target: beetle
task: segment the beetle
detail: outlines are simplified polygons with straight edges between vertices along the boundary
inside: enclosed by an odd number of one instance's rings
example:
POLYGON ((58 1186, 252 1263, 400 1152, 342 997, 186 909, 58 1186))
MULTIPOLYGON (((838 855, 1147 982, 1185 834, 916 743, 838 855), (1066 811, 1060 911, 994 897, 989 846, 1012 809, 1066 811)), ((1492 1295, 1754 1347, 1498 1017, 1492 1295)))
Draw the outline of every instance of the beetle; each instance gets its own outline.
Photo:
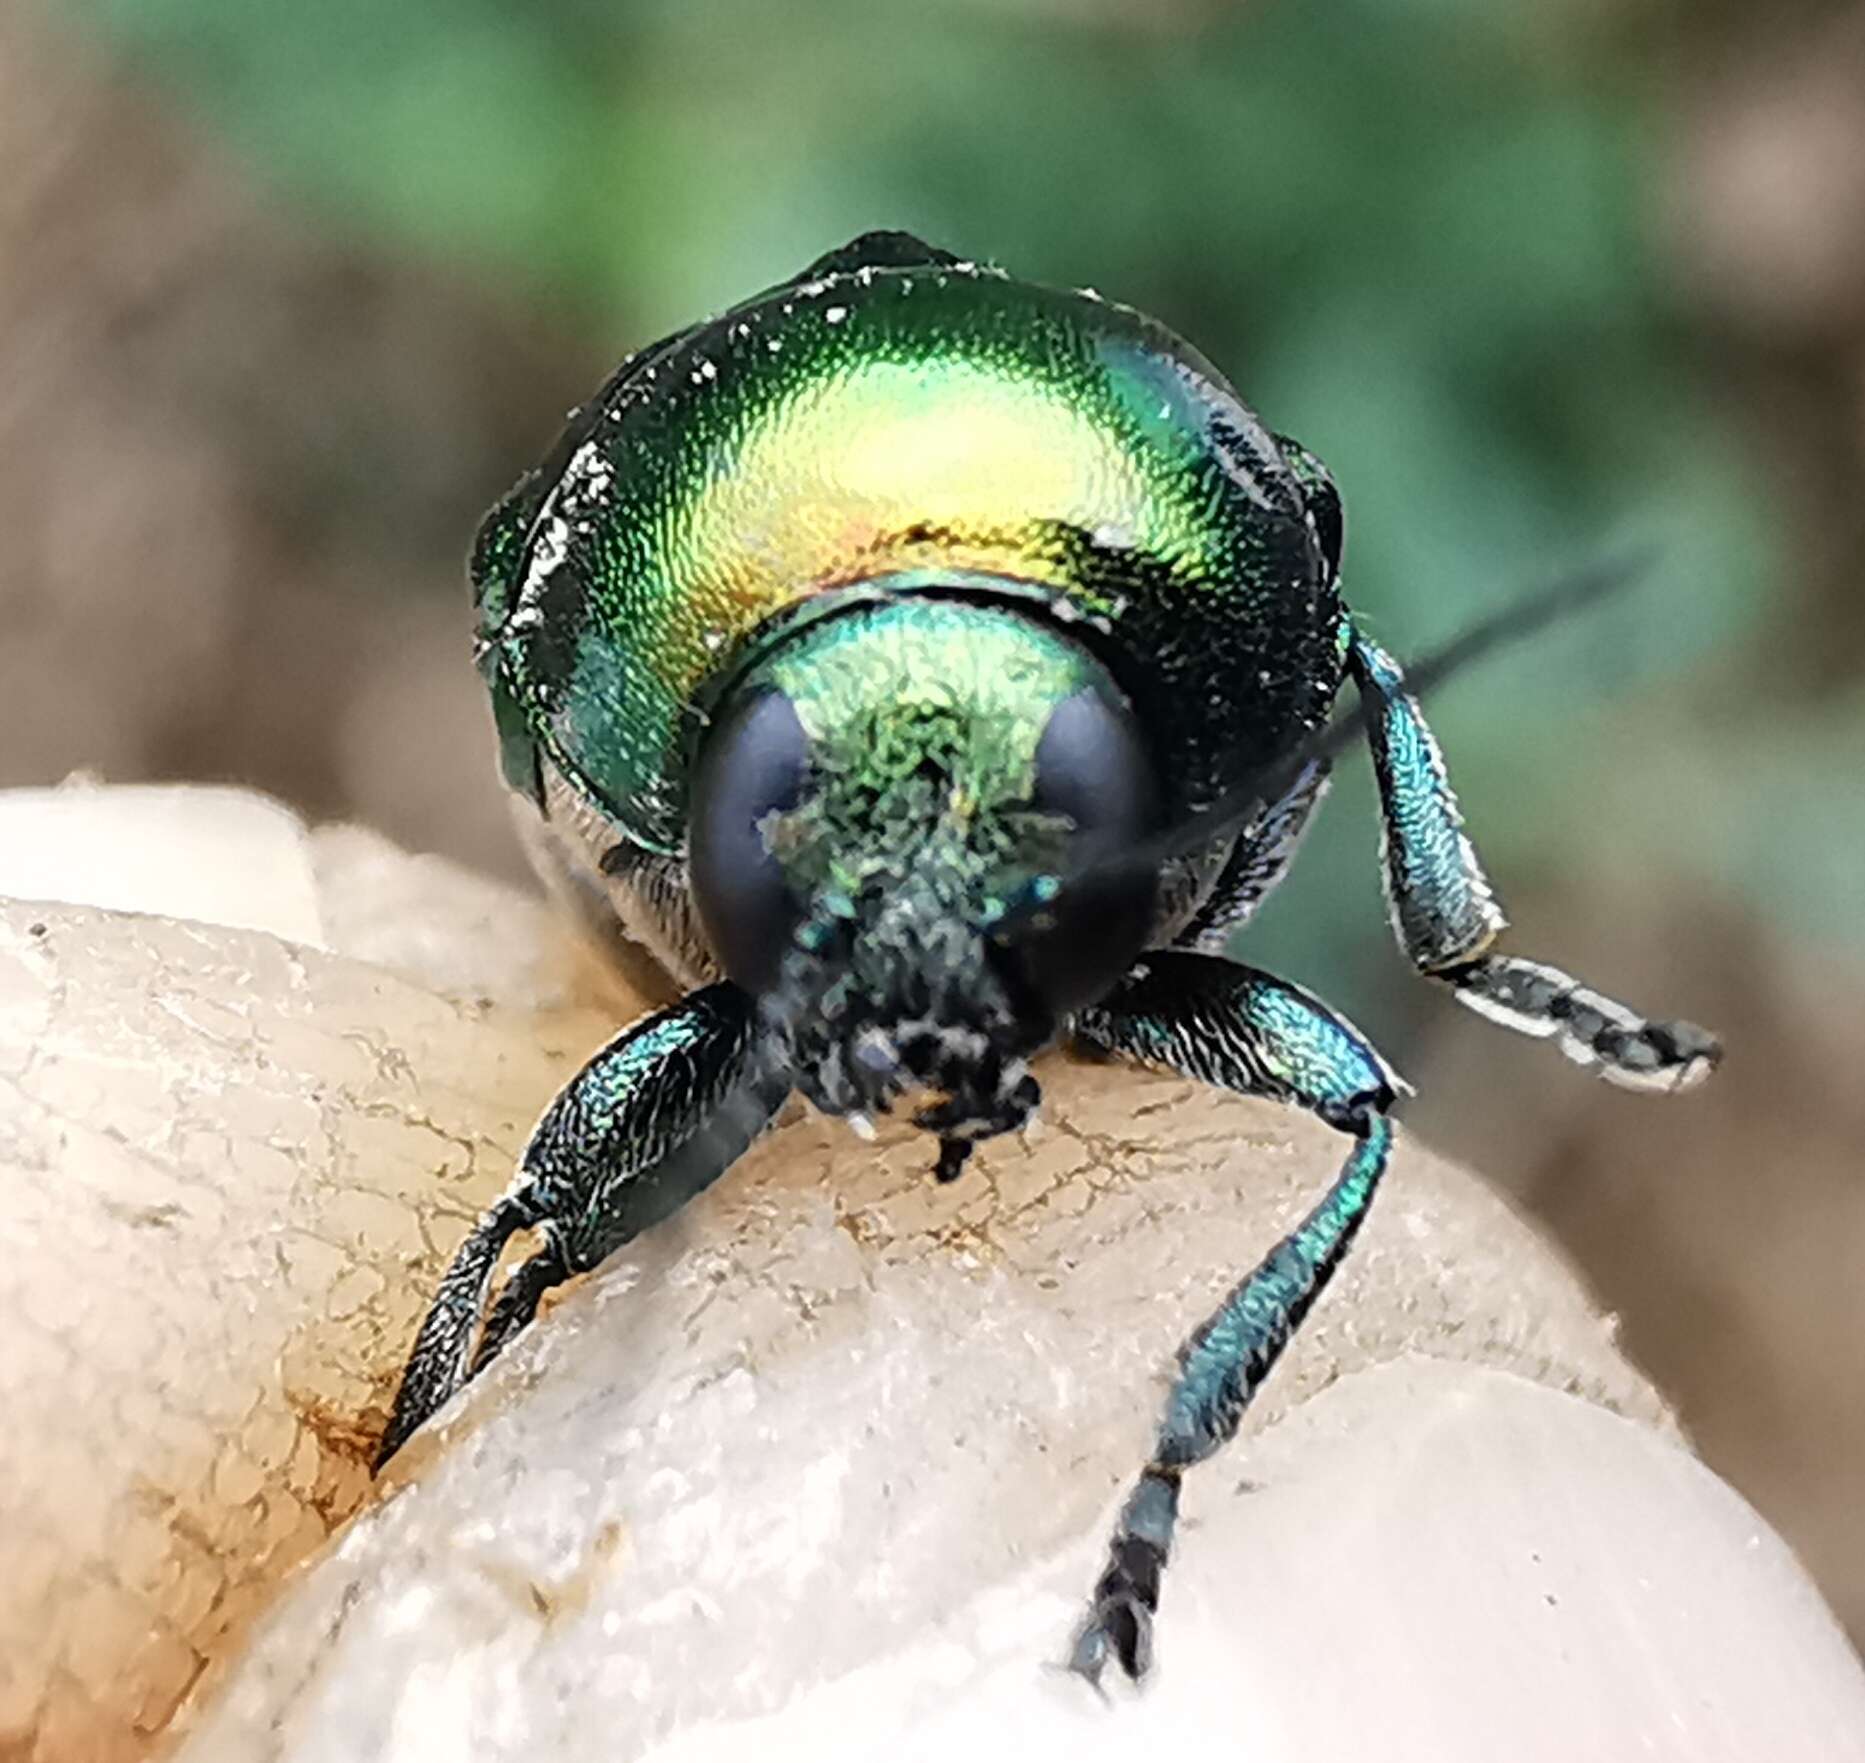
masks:
POLYGON ((1683 1089, 1710 1072, 1719 1044, 1695 1025, 1649 1021, 1549 965, 1497 952, 1504 915, 1469 840, 1436 742, 1400 667, 1361 630, 1341 597, 1342 504, 1320 460, 1263 424, 1208 361, 1157 322, 1093 293, 1039 287, 896 233, 868 233, 751 300, 637 352, 573 418, 552 453, 487 516, 473 551, 478 660, 535 861, 561 893, 693 989, 598 1052, 542 1115, 511 1187, 465 1238, 419 1330, 381 1447, 380 1463, 533 1319, 544 1292, 602 1259, 720 1177, 794 1092, 857 1126, 909 1095, 951 1181, 978 1140, 1023 1127, 1040 1101, 1031 1059, 1060 1038, 1310 1110, 1350 1141, 1334 1185, 1185 1342, 1152 1453, 1124 1505, 1069 1664, 1097 1684, 1109 1662, 1143 1675, 1184 1472, 1219 1449, 1350 1247, 1388 1163, 1399 1082, 1369 1041, 1313 995, 1223 953, 1284 872, 1328 781, 1330 710, 1351 677, 1378 781, 1391 925, 1407 958, 1468 1006, 1637 1089, 1683 1089), (501 1253, 525 1229, 540 1245, 490 1294, 501 1253))

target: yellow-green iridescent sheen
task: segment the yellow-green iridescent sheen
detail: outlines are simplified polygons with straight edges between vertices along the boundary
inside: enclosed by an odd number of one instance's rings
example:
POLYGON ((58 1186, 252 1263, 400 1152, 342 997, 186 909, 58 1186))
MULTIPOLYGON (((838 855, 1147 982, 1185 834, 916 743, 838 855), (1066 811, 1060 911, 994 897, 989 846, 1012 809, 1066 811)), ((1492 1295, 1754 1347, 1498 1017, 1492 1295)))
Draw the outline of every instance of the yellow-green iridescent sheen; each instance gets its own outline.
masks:
POLYGON ((513 580, 481 603, 499 609, 489 660, 548 751, 642 845, 673 850, 681 838, 687 765, 707 705, 809 601, 884 582, 891 592, 961 581, 1078 619, 1159 738, 1188 807, 1219 792, 1230 772, 1317 721, 1338 682, 1337 604, 1317 562, 1300 495, 1268 434, 1206 363, 1151 320, 1088 295, 1042 288, 988 272, 928 265, 853 271, 789 285, 645 354, 574 428, 513 580))
POLYGON ((995 800, 1025 800, 1032 794, 1037 749, 1050 715, 1064 700, 1101 682, 1100 670, 1063 634, 1001 609, 923 597, 873 606, 821 625, 799 640, 779 648, 752 678, 785 691, 815 749, 828 752, 841 745, 858 746, 878 783, 894 758, 908 770, 923 762, 926 742, 903 731, 949 727, 953 738, 976 746, 976 762, 962 771, 970 786, 995 800))

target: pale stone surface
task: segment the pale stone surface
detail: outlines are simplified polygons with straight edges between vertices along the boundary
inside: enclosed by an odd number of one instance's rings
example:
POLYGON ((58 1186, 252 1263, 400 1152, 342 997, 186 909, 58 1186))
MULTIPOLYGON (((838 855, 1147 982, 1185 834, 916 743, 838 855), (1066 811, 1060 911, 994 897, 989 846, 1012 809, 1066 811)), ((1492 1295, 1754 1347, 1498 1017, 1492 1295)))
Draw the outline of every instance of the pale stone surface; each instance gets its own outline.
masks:
POLYGON ((242 1658, 252 1616, 369 1492, 364 1464, 411 1331, 442 1264, 557 1084, 609 1031, 535 905, 348 835, 316 835, 308 859, 332 938, 425 979, 246 932, 41 905, 0 909, 0 1412, 0 1756, 136 1758, 207 1663, 220 1662, 183 1754, 192 1758, 704 1757, 752 1744, 779 1756, 921 1755, 959 1743, 1094 1755, 1196 1732, 1253 1757, 1860 1756, 1861 1675, 1795 1565, 1746 1509, 1686 1454, 1559 1259, 1474 1179, 1407 1145, 1359 1249, 1228 1456, 1193 1481, 1150 1691, 1109 1717, 1052 1675, 1122 1486, 1143 1453, 1172 1343, 1332 1175, 1341 1141, 1298 1116, 1116 1068, 1050 1061, 1043 1135, 987 1147, 958 1188, 933 1187, 926 1140, 894 1133, 872 1148, 814 1117, 787 1124, 697 1205, 568 1294, 485 1382, 403 1455, 388 1499, 297 1579, 242 1658))
MULTIPOLYGON (((949 1466, 984 1445, 941 1435, 953 1403, 933 1388, 923 1463, 861 1439, 832 1413, 802 1451, 708 1451, 676 1471, 645 1433, 624 1475, 644 1490, 633 1528, 587 1486, 591 1467, 545 1445, 542 1459, 484 1465, 496 1521, 410 1494, 360 1526, 306 1589, 264 1644, 184 1759, 652 1758, 655 1763, 720 1763, 749 1755, 779 1763, 944 1763, 953 1757, 1102 1760, 1178 1756, 1288 1763, 1442 1763, 1447 1757, 1541 1763, 1637 1757, 1725 1763, 1865 1757, 1865 1690, 1846 1642, 1789 1553, 1711 1472, 1651 1430, 1510 1375, 1413 1356, 1344 1378, 1252 1441, 1246 1487, 1221 1472, 1204 1488, 1170 1586, 1164 1662, 1144 1693, 1105 1708, 1050 1666, 1098 1560, 1075 1500, 1048 1525, 1022 1475, 1052 1483, 1028 1432, 972 1403, 1004 1470, 990 1478, 949 1466), (995 1537, 1017 1523, 1067 1540, 996 1563, 974 1587, 944 1551, 974 1526, 995 1537), (900 1483, 862 1496, 854 1483, 882 1457, 900 1483), (935 1581, 944 1594, 896 1621, 899 1600, 935 1581), (509 1490, 521 1474, 541 1507, 515 1513, 509 1490)), ((817 1417, 776 1411, 741 1390, 741 1436, 817 1417)))
POLYGON ((101 906, 272 932, 289 940, 320 947, 325 941, 303 822, 284 805, 250 791, 198 785, 103 785, 75 779, 57 788, 0 790, 0 897, 101 906))
POLYGON ((495 1001, 509 1009, 546 1010, 595 1005, 611 1013, 617 1024, 632 1019, 651 1002, 611 969, 594 960, 567 921, 536 894, 472 874, 438 857, 409 854, 371 830, 353 826, 329 826, 310 832, 307 849, 326 948, 394 968, 442 994, 465 1001, 495 1001))
POLYGON ((514 1012, 447 999, 383 970, 247 932, 41 904, 0 909, 0 1302, 8 1347, 0 1358, 0 1525, 0 1755, 102 1763, 139 1756, 208 1659, 228 1645, 282 1574, 319 1544, 368 1493, 367 1461, 399 1359, 447 1250, 482 1204, 501 1187, 542 1102, 613 1026, 605 1012, 514 1012))
POLYGON ((896 1140, 859 1174, 846 1135, 809 1120, 751 1156, 726 1185, 571 1295, 396 1472, 400 1493, 362 1519, 293 1592, 183 1754, 185 1760, 507 1758, 942 1757, 968 1742, 986 1755, 1161 1756, 1167 1743, 1267 1763, 1328 1758, 1865 1757, 1865 1680, 1802 1572, 1746 1506, 1663 1434, 1593 1404, 1658 1415, 1550 1256, 1463 1175, 1418 1152, 1404 1158, 1365 1242, 1265 1393, 1262 1430, 1188 1483, 1188 1524, 1160 1629, 1161 1671, 1137 1705, 1109 1715, 1052 1672, 1096 1570, 1113 1502, 1143 1452, 1171 1343, 1226 1277, 1290 1216, 1333 1157, 1329 1137, 1264 1106, 1203 1100, 1177 1085, 1058 1064, 1046 1073, 1061 1129, 990 1158, 983 1192, 948 1199, 927 1188, 922 1147, 896 1140))

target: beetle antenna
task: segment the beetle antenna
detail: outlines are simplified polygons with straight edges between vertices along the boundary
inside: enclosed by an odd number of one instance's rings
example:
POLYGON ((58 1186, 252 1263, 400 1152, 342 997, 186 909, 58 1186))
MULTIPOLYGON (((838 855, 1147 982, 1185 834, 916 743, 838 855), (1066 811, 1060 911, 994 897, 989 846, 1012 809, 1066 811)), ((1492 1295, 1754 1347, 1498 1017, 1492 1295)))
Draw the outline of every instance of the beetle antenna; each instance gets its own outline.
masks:
MULTIPOLYGON (((1103 876, 1125 870, 1151 871, 1173 858, 1192 855, 1239 831, 1288 791, 1306 765, 1332 757, 1363 736, 1375 712, 1363 697, 1348 711, 1313 732, 1284 755, 1258 769, 1208 807, 1117 856, 1096 855, 1057 879, 1064 888, 1090 875, 1103 876)), ((1405 666, 1406 691, 1419 699, 1500 648, 1519 641, 1630 586, 1646 574, 1655 558, 1655 546, 1644 545, 1615 552, 1573 571, 1478 622, 1435 651, 1405 666)), ((1052 887, 1017 904, 1007 916, 1006 925, 1040 910, 1054 895, 1052 887)))

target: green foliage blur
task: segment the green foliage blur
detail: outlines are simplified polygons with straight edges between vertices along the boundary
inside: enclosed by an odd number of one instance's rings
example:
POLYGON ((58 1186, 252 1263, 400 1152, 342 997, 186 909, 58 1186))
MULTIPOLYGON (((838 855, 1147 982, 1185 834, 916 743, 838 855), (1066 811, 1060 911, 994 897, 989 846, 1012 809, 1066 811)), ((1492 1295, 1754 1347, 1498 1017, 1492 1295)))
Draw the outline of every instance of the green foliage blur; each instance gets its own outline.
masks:
MULTIPOLYGON (((1324 0, 1222 6, 1185 0, 632 0, 320 0, 80 0, 93 21, 174 87, 294 202, 553 311, 601 336, 612 355, 774 280, 866 227, 901 227, 1034 278, 1086 285, 1160 315, 1220 363, 1264 416, 1328 460, 1347 499, 1349 596, 1388 645, 1414 654, 1560 571, 1627 541, 1656 547, 1652 577, 1613 606, 1453 686, 1433 711, 1493 865, 1503 872, 1552 860, 1585 820, 1586 778, 1568 762, 1603 701, 1656 691, 1760 617, 1773 583, 1771 515, 1716 422, 1653 257, 1650 144, 1659 99, 1612 63, 1546 26, 1561 10, 1460 0, 1324 0)), ((1373 819, 1358 767, 1267 926, 1278 955, 1311 984, 1362 993, 1371 949, 1385 946, 1372 870, 1373 819)), ((561 413, 540 410, 540 442, 561 413)))

